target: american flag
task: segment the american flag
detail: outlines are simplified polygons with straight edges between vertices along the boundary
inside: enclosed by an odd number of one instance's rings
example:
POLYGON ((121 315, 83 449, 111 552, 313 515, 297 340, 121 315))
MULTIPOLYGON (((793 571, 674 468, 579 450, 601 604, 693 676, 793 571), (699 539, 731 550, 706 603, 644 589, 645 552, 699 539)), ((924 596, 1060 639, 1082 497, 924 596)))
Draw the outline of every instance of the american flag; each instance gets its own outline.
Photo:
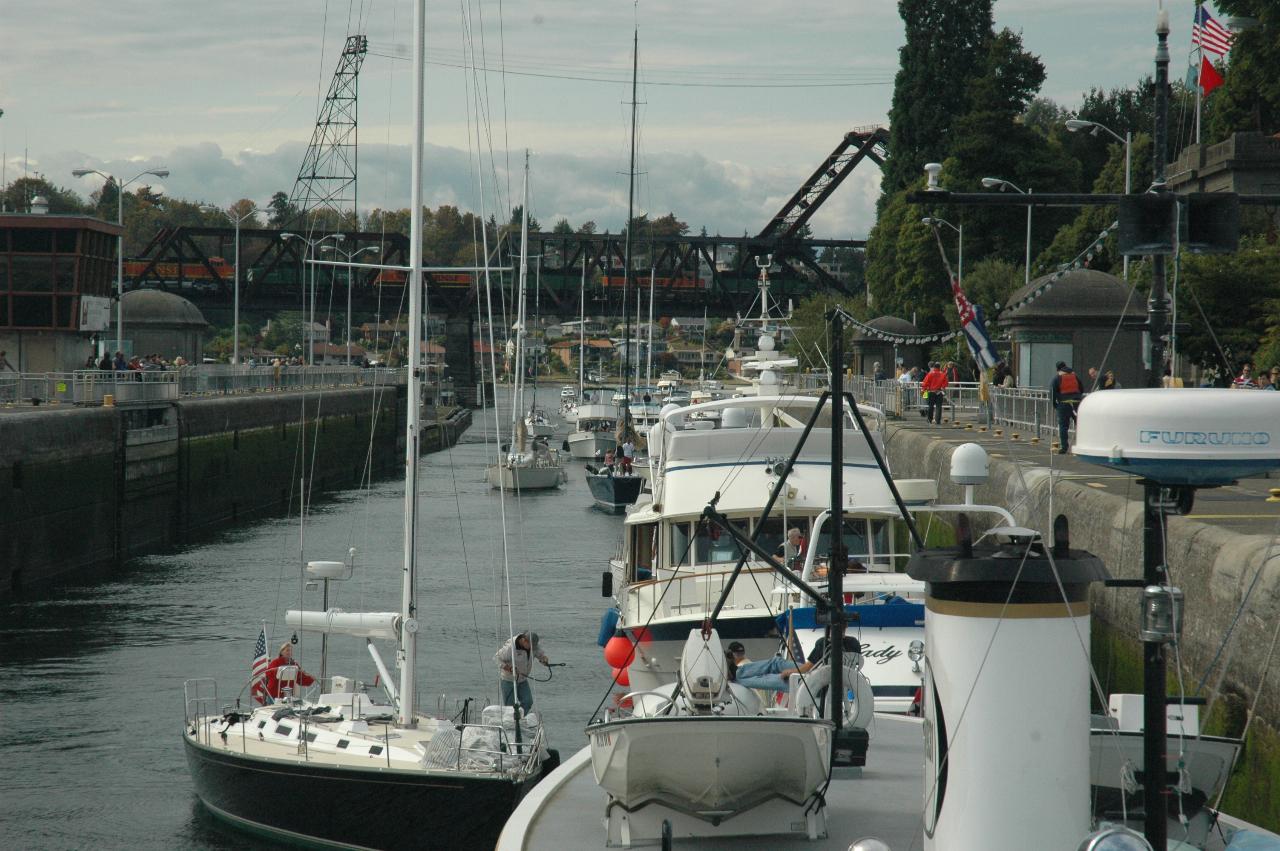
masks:
POLYGON ((1215 19, 1209 13, 1204 6, 1200 4, 1196 10, 1192 31, 1192 44, 1200 47, 1203 52, 1219 56, 1225 56, 1230 50, 1234 35, 1227 30, 1215 19))
POLYGON ((260 704, 266 704, 268 700, 264 675, 269 663, 269 657, 267 651, 267 638, 265 630, 265 621, 263 623, 255 644, 254 653, 251 665, 251 693, 255 701, 260 704))

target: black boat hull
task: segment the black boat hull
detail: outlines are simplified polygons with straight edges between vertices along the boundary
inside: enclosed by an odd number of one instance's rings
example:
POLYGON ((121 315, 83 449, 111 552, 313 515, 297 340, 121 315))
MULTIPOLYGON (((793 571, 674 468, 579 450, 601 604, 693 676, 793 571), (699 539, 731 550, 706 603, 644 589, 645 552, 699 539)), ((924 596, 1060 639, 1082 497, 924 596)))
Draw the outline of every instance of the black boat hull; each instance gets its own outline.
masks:
POLYGON ((494 847, 505 822, 524 794, 539 781, 538 775, 520 782, 502 778, 430 775, 393 770, 353 769, 309 763, 293 764, 252 757, 203 746, 184 736, 185 750, 198 798, 214 815, 250 831, 314 847, 388 849, 473 849, 494 847))
POLYGON ((608 512, 619 514, 625 512, 627 506, 634 504, 640 495, 644 482, 641 477, 589 473, 585 477, 597 507, 608 512))

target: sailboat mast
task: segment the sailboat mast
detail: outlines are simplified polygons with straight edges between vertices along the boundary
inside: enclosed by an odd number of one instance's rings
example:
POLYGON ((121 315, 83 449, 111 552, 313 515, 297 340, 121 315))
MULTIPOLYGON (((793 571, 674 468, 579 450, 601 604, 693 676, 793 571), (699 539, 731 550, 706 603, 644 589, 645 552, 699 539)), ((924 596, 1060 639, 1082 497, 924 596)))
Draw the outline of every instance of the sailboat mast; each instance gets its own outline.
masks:
POLYGON ((627 354, 623 362, 624 398, 623 405, 622 432, 624 436, 629 425, 629 373, 630 355, 633 345, 631 338, 630 305, 632 250, 634 223, 634 200, 637 100, 638 52, 638 26, 633 32, 633 62, 631 126, 630 142, 628 212, 624 245, 624 299, 623 303, 624 325, 624 338, 627 354))
POLYGON ((404 555, 399 651, 400 679, 398 724, 408 728, 415 724, 416 608, 415 594, 416 584, 417 463, 419 456, 421 391, 420 350, 422 311, 422 167, 424 132, 425 0, 418 0, 414 8, 413 80, 412 85, 414 135, 411 150, 411 205, 408 346, 405 487, 404 555))
MULTIPOLYGON (((654 295, 656 276, 656 267, 651 266, 651 270, 649 294, 649 304, 646 353, 646 388, 653 388, 652 372, 654 301, 654 295)), ((645 391, 652 392, 652 390, 645 391)))
POLYGON ((519 275, 519 293, 517 299, 517 316, 515 342, 515 397, 512 404, 513 426, 513 441, 520 419, 523 415, 524 351, 526 312, 528 213, 529 154, 526 149, 522 202, 520 260, 519 275))
POLYGON ((581 280, 580 285, 580 344, 578 394, 577 393, 578 405, 583 403, 585 357, 585 283, 587 268, 587 257, 584 249, 581 280))

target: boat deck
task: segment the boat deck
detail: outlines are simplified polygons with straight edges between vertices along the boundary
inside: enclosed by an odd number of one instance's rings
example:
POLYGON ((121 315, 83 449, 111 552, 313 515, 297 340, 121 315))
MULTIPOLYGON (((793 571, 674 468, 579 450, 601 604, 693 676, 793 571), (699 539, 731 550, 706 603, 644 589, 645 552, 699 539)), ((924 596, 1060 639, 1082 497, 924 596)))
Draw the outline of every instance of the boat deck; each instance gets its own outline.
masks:
MULTIPOLYGON (((812 842, 800 836, 774 835, 753 837, 731 836, 675 840, 675 846, 721 851, 791 848, 846 851, 856 839, 878 837, 895 851, 923 849, 923 739, 920 719, 877 713, 871 731, 871 745, 861 777, 832 781, 826 797, 828 804, 828 835, 812 842)), ((608 848, 604 824, 606 796, 594 781, 588 747, 583 747, 529 793, 506 824, 496 851, 555 851, 608 848)), ((1280 836, 1222 813, 1220 830, 1214 829, 1204 847, 1210 851, 1280 849, 1280 836)), ((1176 829, 1170 827, 1171 848, 1175 847, 1176 829)))
MULTIPOLYGON (((803 838, 780 835, 753 837, 727 836, 722 839, 699 837, 674 844, 702 849, 772 849, 776 848, 835 849, 846 851, 855 839, 875 835, 894 849, 922 848, 923 744, 920 719, 877 714, 871 732, 871 745, 862 775, 855 779, 833 780, 828 791, 828 837, 811 842, 803 838)), ((558 851, 607 847, 604 826, 606 795, 596 784, 590 766, 589 748, 584 747, 530 793, 508 822, 497 847, 501 851, 558 851)))

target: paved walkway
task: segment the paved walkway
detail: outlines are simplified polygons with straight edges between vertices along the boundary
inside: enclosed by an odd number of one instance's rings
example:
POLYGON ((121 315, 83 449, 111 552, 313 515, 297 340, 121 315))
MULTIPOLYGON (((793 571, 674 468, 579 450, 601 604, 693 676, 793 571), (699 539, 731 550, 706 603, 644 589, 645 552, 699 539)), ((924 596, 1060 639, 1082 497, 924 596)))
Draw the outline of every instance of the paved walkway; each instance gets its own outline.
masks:
MULTIPOLYGON (((966 423, 962 417, 959 425, 948 423, 935 427, 909 418, 890 421, 890 435, 896 428, 929 433, 937 439, 956 444, 974 442, 982 445, 993 458, 1003 458, 1058 471, 1062 478, 1081 482, 1089 487, 1112 492, 1128 499, 1141 499, 1141 490, 1132 474, 1081 461, 1073 456, 1056 454, 1050 443, 1042 440, 1033 444, 1023 433, 1015 440, 1007 428, 998 435, 992 430, 981 431, 979 425, 966 423)), ((1274 535, 1280 528, 1280 473, 1267 478, 1246 479, 1225 487, 1198 490, 1189 518, 1251 534, 1274 535), (1278 501, 1269 502, 1273 488, 1278 501)))

